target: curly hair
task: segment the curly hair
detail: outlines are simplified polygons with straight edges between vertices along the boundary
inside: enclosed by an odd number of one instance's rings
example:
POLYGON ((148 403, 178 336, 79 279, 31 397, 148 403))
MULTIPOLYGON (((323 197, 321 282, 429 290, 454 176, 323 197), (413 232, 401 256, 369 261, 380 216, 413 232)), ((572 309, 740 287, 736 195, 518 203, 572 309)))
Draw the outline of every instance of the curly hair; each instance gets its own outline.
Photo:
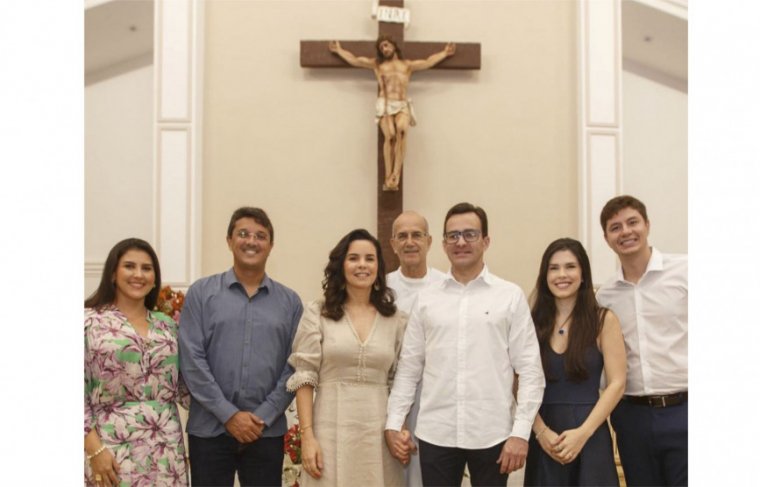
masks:
POLYGON ((329 261, 324 270, 324 278, 322 282, 322 287, 325 300, 321 313, 325 317, 338 321, 344 316, 343 306, 347 298, 346 281, 343 267, 348 253, 349 246, 353 241, 364 240, 371 242, 376 249, 378 267, 376 280, 372 287, 370 294, 370 301, 380 314, 387 317, 395 314, 396 310, 392 291, 387 286, 385 276, 385 265, 381 249, 380 242, 365 229, 355 229, 343 237, 331 251, 329 255, 329 261))
POLYGON ((547 380, 557 380, 548 376, 548 354, 557 311, 555 298, 548 286, 547 277, 550 260, 556 252, 569 250, 577 258, 581 271, 581 280, 572 314, 572 331, 568 337, 568 345, 565 355, 565 371, 569 380, 579 382, 589 377, 585 362, 585 354, 588 346, 594 346, 601 330, 606 310, 599 305, 595 297, 588 255, 580 242, 570 238, 562 238, 552 242, 543 253, 536 285, 531 295, 532 306, 531 313, 540 347, 542 363, 547 380))

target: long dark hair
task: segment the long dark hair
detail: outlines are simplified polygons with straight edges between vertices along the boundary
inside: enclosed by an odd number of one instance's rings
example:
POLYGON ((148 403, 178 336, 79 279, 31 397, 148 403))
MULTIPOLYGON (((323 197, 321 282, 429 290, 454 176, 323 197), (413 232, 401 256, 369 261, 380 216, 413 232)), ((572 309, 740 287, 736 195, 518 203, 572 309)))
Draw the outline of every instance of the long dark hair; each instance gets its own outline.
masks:
POLYGON ((322 285, 325 301, 322 311, 322 315, 336 321, 340 320, 344 315, 343 305, 347 299, 346 282, 343 266, 348 253, 349 246, 353 241, 360 240, 370 241, 374 246, 376 250, 378 267, 376 280, 372 287, 370 294, 370 301, 380 314, 387 317, 393 315, 397 310, 391 290, 387 287, 385 277, 385 266, 381 248, 379 241, 365 229, 355 229, 343 237, 331 251, 329 255, 329 261, 324 270, 324 277, 322 285))
POLYGON ((553 255, 559 251, 567 250, 573 253, 577 259, 581 270, 581 281, 572 313, 572 327, 568 337, 568 345, 564 358, 566 376, 573 381, 579 382, 588 378, 588 372, 585 365, 585 354, 588 346, 596 346, 596 341, 600 333, 605 309, 600 307, 595 297, 589 259, 585 249, 579 241, 569 238, 561 238, 549 244, 542 257, 539 274, 531 298, 533 305, 531 311, 540 347, 543 367, 548 379, 557 379, 549 377, 548 368, 548 356, 557 310, 554 296, 548 287, 547 278, 549 263, 553 255))
POLYGON ((109 253, 104 266, 99 286, 95 292, 84 301, 84 308, 91 308, 100 309, 105 306, 113 304, 116 296, 113 278, 121 258, 128 250, 138 250, 143 251, 149 255, 152 261, 155 277, 155 287, 145 296, 144 303, 147 309, 151 310, 155 307, 161 286, 161 273, 158 258, 154 250, 148 242, 138 238, 128 238, 119 242, 113 247, 109 253))

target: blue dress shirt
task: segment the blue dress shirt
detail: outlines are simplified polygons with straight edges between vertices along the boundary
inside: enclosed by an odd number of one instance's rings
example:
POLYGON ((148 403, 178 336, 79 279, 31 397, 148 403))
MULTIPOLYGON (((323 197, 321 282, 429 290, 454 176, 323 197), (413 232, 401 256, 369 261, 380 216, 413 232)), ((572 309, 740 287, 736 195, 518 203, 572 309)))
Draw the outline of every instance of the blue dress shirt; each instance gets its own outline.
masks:
POLYGON ((264 437, 283 436, 288 428, 284 412, 294 397, 286 391, 285 384, 294 371, 287 363, 295 333, 303 311, 301 300, 295 292, 265 276, 256 294, 250 299, 232 269, 226 272, 200 279, 189 288, 182 311, 179 332, 180 370, 192 396, 187 429, 188 434, 208 438, 225 433, 225 423, 238 411, 250 411, 265 422, 264 437))

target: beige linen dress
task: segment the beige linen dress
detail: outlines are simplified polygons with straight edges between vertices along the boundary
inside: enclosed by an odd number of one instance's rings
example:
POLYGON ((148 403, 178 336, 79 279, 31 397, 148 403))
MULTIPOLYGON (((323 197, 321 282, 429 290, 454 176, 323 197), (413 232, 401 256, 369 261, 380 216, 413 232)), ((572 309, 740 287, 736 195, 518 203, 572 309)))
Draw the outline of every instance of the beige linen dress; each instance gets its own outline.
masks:
POLYGON ((401 346, 407 315, 400 311, 390 318, 378 314, 365 343, 360 341, 346 313, 338 322, 321 316, 323 300, 318 300, 309 304, 299 324, 289 362, 296 369, 286 385, 291 393, 304 385, 312 385, 317 389, 313 413, 313 431, 323 453, 322 479, 316 480, 303 471, 299 483, 303 486, 400 486, 404 484, 403 467, 388 451, 384 439, 387 401, 401 346))

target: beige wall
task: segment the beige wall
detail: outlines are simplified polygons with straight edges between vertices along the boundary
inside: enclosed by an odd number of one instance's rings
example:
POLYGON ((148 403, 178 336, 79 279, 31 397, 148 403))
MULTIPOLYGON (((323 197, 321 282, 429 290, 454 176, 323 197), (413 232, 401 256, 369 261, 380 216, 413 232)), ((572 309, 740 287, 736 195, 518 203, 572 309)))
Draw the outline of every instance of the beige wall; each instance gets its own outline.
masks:
POLYGON ((639 198, 646 203, 651 224, 650 241, 662 251, 667 252, 688 253, 688 196, 687 192, 688 164, 688 94, 657 81, 629 71, 623 71, 623 191, 639 198))
MULTIPOLYGON (((377 24, 369 17, 370 1, 265 1, 216 0, 206 4, 203 142, 203 227, 202 274, 206 275, 227 269, 232 261, 224 239, 230 213, 241 204, 265 207, 274 222, 276 239, 268 270, 273 277, 294 288, 306 301, 317 297, 328 252, 341 236, 356 226, 376 232, 376 128, 372 119, 376 84, 370 71, 302 69, 299 65, 299 39, 375 39, 377 24)), ((410 88, 419 122, 410 132, 405 171, 405 207, 419 210, 429 218, 436 242, 430 256, 432 264, 444 270, 448 265, 439 243, 445 211, 463 199, 481 205, 489 213, 492 243, 486 257, 491 270, 531 291, 542 249, 554 238, 577 235, 577 116, 576 3, 571 1, 406 1, 413 20, 405 35, 407 40, 481 42, 482 70, 478 72, 417 72, 410 88)))
POLYGON ((153 202, 153 66, 148 66, 120 74, 86 86, 84 91, 85 109, 85 261, 87 271, 85 275, 85 295, 89 295, 97 286, 104 261, 114 244, 127 237, 139 237, 152 242, 153 202))

